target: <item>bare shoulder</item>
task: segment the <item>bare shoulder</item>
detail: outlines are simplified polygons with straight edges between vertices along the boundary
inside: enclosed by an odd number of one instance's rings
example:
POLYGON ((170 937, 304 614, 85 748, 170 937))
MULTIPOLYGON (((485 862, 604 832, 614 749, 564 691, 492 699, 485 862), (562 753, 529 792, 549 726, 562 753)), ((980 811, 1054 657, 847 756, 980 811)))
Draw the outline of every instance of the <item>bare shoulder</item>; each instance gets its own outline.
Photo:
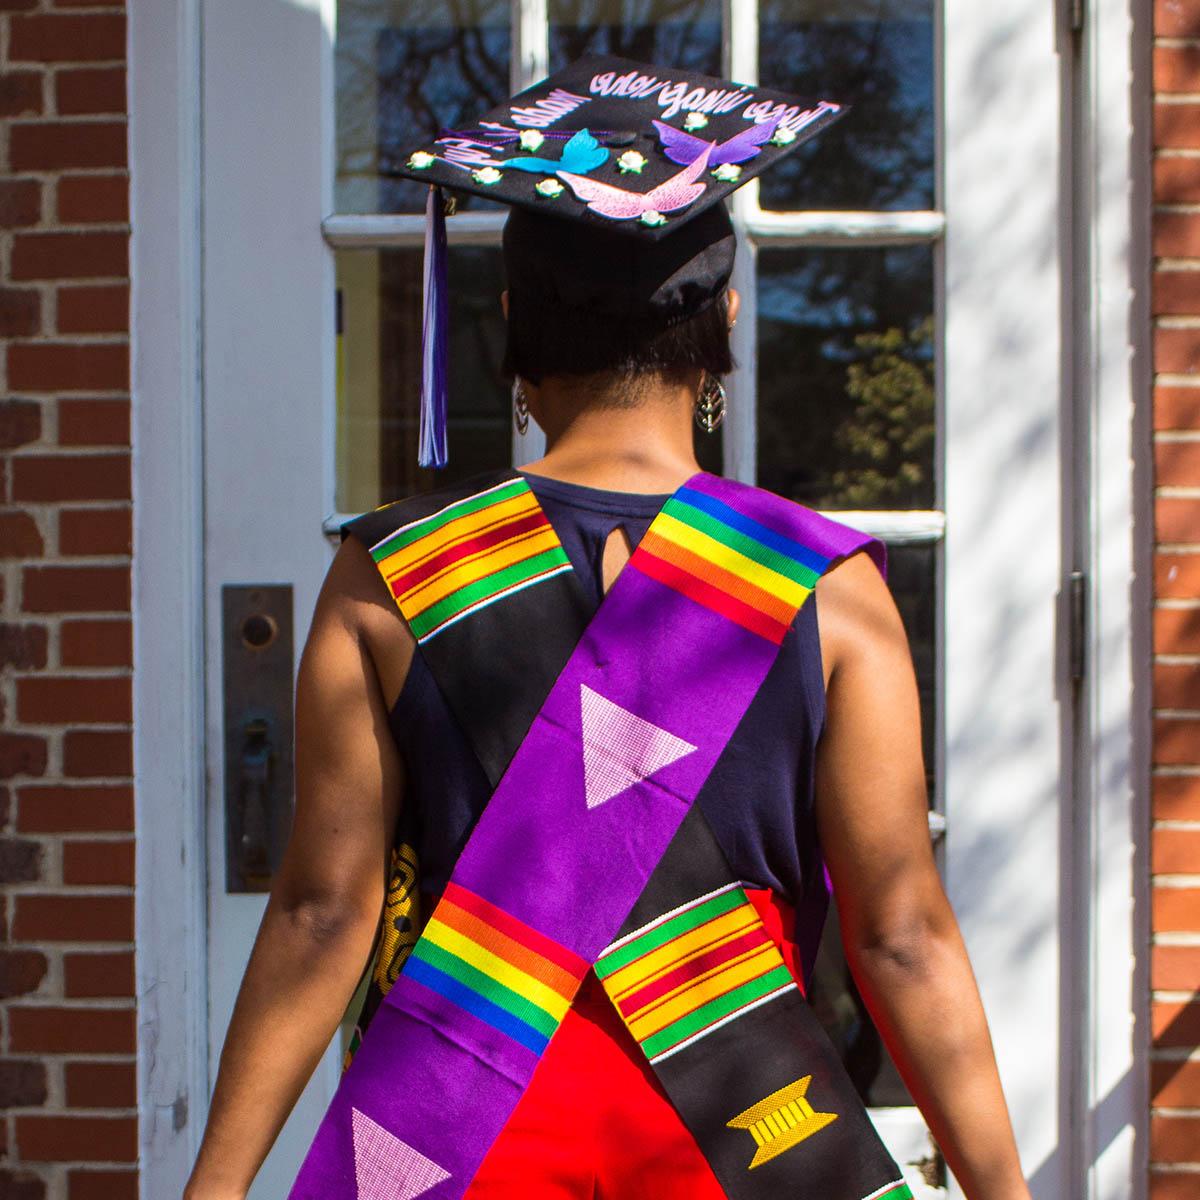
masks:
POLYGON ((399 693, 411 663, 415 643, 374 561, 364 546, 353 537, 348 537, 340 546, 331 563, 322 586, 314 617, 314 630, 327 623, 365 646, 374 665, 385 700, 390 704, 399 693))
POLYGON ((909 653, 905 630, 893 597, 881 573, 869 555, 863 551, 849 556, 821 576, 816 585, 821 650, 827 688, 835 675, 850 663, 865 656, 886 658, 899 651, 907 658, 909 653))

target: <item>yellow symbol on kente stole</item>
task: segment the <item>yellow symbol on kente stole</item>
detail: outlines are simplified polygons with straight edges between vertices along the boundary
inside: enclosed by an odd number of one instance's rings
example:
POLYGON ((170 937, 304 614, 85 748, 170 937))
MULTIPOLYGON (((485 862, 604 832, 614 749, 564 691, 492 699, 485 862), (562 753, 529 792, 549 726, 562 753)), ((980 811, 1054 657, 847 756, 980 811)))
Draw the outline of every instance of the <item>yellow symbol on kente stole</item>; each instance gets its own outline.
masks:
POLYGON ((748 1129, 756 1144, 757 1149, 748 1169, 753 1169, 773 1159, 836 1120, 837 1114, 815 1112, 805 1095, 813 1076, 809 1075, 776 1091, 727 1122, 727 1128, 748 1129))

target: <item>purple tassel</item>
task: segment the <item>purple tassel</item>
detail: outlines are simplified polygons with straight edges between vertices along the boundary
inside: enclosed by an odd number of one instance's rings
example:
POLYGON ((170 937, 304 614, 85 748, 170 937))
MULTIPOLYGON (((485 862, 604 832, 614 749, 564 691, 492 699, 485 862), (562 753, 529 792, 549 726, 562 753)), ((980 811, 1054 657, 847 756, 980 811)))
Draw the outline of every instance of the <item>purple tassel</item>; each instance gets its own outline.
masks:
POLYGON ((439 187, 430 186, 426 209, 423 289, 422 364, 418 462, 421 467, 443 468, 448 462, 447 437, 447 340, 448 334, 447 243, 443 192, 439 187))

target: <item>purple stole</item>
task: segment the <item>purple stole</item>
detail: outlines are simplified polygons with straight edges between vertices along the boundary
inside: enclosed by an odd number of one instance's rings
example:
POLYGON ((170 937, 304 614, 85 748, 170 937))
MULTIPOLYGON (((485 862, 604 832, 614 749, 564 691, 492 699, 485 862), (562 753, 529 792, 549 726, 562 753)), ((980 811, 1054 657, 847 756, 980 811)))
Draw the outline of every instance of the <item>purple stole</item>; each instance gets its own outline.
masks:
POLYGON ((593 969, 729 1195, 750 1200, 802 1193, 828 1200, 911 1200, 898 1168, 882 1146, 850 1081, 694 802, 777 654, 779 645, 820 574, 841 557, 865 547, 884 566, 881 543, 770 493, 701 472, 666 503, 590 622, 568 560, 524 478, 507 471, 459 490, 386 507, 353 523, 350 531, 367 542, 441 688, 496 786, 432 915, 379 1006, 314 1138, 290 1200, 446 1200, 463 1194, 518 1100, 586 973, 593 969))

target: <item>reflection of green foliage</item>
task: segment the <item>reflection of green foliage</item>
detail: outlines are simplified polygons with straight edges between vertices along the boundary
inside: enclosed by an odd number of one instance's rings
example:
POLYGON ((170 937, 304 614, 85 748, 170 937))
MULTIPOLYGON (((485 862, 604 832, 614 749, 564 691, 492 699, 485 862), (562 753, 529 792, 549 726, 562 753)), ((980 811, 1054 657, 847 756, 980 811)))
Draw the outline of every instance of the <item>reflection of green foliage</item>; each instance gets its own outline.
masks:
POLYGON ((832 473, 832 489, 823 502, 831 506, 858 508, 919 508, 932 489, 929 474, 934 442, 934 366, 931 351, 933 324, 928 318, 909 333, 893 327, 881 332, 865 332, 854 339, 861 356, 847 368, 846 394, 855 404, 833 435, 842 466, 832 473))

